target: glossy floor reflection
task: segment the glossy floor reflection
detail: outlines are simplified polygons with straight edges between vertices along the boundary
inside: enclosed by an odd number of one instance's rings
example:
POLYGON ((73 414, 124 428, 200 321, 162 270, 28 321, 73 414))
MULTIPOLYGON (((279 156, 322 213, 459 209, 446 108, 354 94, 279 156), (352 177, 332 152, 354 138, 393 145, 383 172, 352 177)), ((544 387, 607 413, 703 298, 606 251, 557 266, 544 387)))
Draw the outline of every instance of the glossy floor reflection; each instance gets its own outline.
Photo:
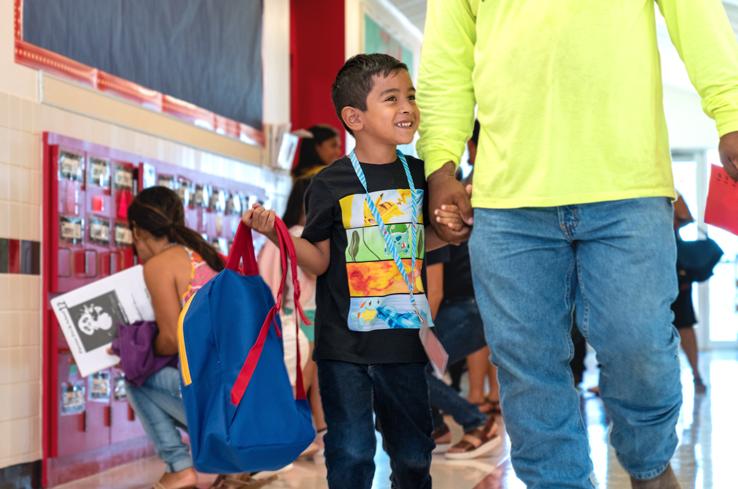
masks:
MULTIPOLYGON (((684 489, 738 489, 738 458, 735 450, 738 431, 738 351, 719 351, 705 354, 701 358, 703 376, 708 383, 708 394, 695 397, 690 373, 684 362, 682 373, 684 389, 684 403, 678 426, 680 443, 673 461, 673 467, 684 489)), ((507 447, 500 453, 490 457, 467 462, 449 461, 440 456, 435 457, 432 469, 435 489, 521 489, 525 486, 516 478, 508 457, 507 447)), ((617 461, 613 450, 607 442, 608 431, 607 420, 601 400, 590 394, 584 394, 582 401, 583 411, 588 427, 596 477, 602 488, 626 489, 630 487, 628 477, 617 461)), ((128 488, 133 489, 151 487, 163 470, 163 465, 156 459, 148 459, 113 469, 91 478, 57 487, 67 489, 128 488)), ((266 487, 270 489, 326 489, 325 468, 321 460, 298 462, 266 487)), ((375 458, 377 468, 373 489, 389 489, 389 464, 386 455, 380 450, 375 458)), ((596 385, 596 371, 591 367, 585 379, 585 386, 596 385)), ((201 487, 207 488, 213 477, 203 477, 201 487)), ((454 433, 459 436, 459 428, 455 427, 454 433)), ((590 357, 588 364, 594 363, 590 357)))

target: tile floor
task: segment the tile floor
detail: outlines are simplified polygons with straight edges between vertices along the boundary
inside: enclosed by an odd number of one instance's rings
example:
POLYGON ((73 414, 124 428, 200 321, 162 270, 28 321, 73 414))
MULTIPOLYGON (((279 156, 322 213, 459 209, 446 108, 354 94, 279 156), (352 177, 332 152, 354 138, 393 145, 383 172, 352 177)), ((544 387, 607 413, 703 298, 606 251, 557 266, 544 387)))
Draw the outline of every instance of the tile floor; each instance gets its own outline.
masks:
MULTIPOLYGON (((738 438, 738 395, 736 391, 738 375, 738 351, 717 351, 702 355, 703 375, 710 388, 705 396, 694 396, 690 373, 683 364, 684 403, 678 426, 680 444, 673 460, 673 466, 684 489, 738 489, 738 477, 735 442, 738 438)), ((506 446, 500 453, 493 456, 472 461, 448 461, 437 455, 433 463, 432 472, 435 489, 521 489, 525 487, 516 477, 510 463, 506 446)), ((596 478, 603 489, 629 489, 628 477, 616 460, 613 449, 607 443, 607 421, 601 400, 586 393, 583 397, 583 409, 588 427, 596 478)), ((89 489, 106 488, 135 489, 151 487, 163 470, 163 466, 155 457, 116 468, 90 478, 60 486, 55 489, 89 489)), ((322 489, 327 487, 325 480, 325 468, 320 460, 296 462, 292 468, 280 474, 277 480, 268 485, 267 489, 322 489)), ((375 459, 377 468, 373 489, 389 489, 389 466, 387 456, 379 450, 375 459)), ((596 384, 596 373, 589 369, 584 385, 596 384)), ((213 477, 202 477, 201 487, 206 488, 213 477)))

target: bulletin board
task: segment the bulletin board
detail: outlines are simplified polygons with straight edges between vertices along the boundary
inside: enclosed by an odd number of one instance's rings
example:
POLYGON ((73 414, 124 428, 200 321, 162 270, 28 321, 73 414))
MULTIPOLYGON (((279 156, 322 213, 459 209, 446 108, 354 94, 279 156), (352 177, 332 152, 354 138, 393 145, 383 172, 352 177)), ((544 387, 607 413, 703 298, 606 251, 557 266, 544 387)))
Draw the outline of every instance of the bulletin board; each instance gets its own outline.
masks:
POLYGON ((15 0, 15 60, 20 63, 82 82, 207 128, 236 137, 247 134, 252 141, 262 143, 263 89, 262 46, 263 0, 156 0, 67 0, 50 2, 46 0, 15 0))

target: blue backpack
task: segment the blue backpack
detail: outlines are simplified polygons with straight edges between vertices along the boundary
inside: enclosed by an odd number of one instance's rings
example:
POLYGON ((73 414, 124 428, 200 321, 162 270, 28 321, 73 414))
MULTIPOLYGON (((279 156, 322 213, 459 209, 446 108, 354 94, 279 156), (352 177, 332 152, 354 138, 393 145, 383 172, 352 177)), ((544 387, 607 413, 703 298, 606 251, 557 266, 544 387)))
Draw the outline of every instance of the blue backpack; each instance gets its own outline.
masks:
POLYGON ((250 228, 240 223, 225 269, 203 286, 185 305, 180 316, 178 333, 183 396, 195 469, 208 473, 236 473, 280 469, 295 460, 315 437, 309 406, 306 399, 300 365, 300 352, 297 348, 297 378, 294 395, 284 362, 279 311, 289 263, 293 279, 294 301, 299 319, 307 322, 299 306, 299 287, 293 242, 284 224, 278 219, 276 226, 281 250, 282 280, 276 303, 269 288, 259 275, 250 228))

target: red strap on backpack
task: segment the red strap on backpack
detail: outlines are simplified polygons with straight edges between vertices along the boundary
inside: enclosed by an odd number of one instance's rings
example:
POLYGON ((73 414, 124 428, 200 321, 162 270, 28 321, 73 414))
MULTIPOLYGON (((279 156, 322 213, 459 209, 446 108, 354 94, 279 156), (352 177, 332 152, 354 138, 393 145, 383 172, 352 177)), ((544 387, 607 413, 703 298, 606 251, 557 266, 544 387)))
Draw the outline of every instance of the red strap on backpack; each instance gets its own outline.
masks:
POLYGON ((259 275, 259 270, 255 255, 255 251, 253 245, 253 238, 251 229, 242 223, 240 223, 235 236, 225 266, 229 269, 247 275, 259 275), (243 259, 243 268, 241 268, 241 263, 243 259))
MULTIPOLYGON (((286 282, 288 266, 292 277, 296 318, 295 324, 297 361, 296 376, 296 400, 306 400, 303 378, 301 368, 301 355, 297 336, 299 332, 299 321, 310 325, 305 316, 299 301, 300 289, 297 273, 296 255, 292 238, 285 225, 280 219, 276 217, 275 226, 279 244, 282 272, 282 277, 274 306, 269 312, 262 325, 256 341, 250 350, 231 391, 231 403, 237 406, 243 397, 259 361, 270 328, 273 324, 277 335, 281 337, 281 332, 275 320, 281 309, 284 287, 286 282)), ((228 261, 227 268, 238 271, 241 259, 243 259, 243 275, 258 275, 258 269, 253 246, 251 230, 244 224, 240 222, 228 261)))

